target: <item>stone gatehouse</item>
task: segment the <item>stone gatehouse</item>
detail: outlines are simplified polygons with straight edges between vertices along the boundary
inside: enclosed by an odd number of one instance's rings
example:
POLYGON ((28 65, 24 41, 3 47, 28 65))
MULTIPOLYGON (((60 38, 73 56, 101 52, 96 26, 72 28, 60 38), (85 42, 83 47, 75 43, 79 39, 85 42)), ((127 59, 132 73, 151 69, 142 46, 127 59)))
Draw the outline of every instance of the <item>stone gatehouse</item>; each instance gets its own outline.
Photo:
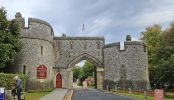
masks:
MULTIPOLYGON (((71 69, 74 65, 82 60, 87 60, 93 63, 96 70, 96 84, 98 89, 103 89, 103 80, 111 80, 115 82, 122 82, 120 81, 128 82, 132 82, 134 86, 139 87, 143 87, 147 88, 149 84, 148 67, 148 63, 146 47, 141 41, 131 41, 131 37, 128 35, 124 44, 124 50, 120 50, 120 43, 118 42, 110 44, 105 44, 105 40, 104 37, 69 37, 63 34, 62 37, 55 37, 54 32, 51 26, 48 22, 39 19, 33 18, 28 18, 28 27, 25 27, 25 22, 20 13, 15 14, 15 19, 20 23, 21 31, 21 35, 20 40, 23 44, 23 48, 18 54, 16 58, 15 62, 11 71, 16 72, 20 72, 27 75, 29 78, 27 84, 27 88, 32 89, 43 88, 43 86, 49 88, 68 88, 72 87, 73 79, 73 74, 71 69), (144 84, 136 84, 139 82, 144 84)), ((125 87, 129 85, 128 83, 124 83, 125 87)))

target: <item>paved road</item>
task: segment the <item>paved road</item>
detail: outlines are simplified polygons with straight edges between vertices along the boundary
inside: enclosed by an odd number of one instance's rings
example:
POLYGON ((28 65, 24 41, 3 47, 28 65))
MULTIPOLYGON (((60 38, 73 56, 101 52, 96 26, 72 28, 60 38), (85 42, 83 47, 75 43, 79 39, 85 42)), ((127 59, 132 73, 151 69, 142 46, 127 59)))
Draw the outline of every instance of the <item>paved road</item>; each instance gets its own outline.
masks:
POLYGON ((66 94, 68 90, 66 89, 56 89, 54 90, 49 94, 39 99, 40 100, 62 100, 63 98, 66 94))
POLYGON ((73 92, 72 100, 135 100, 130 98, 129 98, 121 96, 114 94, 103 92, 102 92, 98 90, 88 90, 74 89, 74 94, 73 92))

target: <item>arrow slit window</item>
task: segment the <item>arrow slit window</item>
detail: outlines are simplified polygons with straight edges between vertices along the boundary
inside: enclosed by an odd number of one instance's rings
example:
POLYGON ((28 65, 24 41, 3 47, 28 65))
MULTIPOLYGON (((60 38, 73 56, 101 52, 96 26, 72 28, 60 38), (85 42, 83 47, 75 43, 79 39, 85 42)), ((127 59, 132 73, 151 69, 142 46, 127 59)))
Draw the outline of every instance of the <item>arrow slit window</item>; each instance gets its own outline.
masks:
POLYGON ((43 55, 43 46, 41 46, 41 55, 43 55))

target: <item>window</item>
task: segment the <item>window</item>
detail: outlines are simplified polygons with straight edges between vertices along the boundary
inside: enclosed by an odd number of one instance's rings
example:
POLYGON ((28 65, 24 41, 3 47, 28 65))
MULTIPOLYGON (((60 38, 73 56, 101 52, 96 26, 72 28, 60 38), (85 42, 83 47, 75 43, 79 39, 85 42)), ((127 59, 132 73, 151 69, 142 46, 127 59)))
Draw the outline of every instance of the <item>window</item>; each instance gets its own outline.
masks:
POLYGON ((26 74, 26 65, 24 65, 23 68, 23 74, 26 74))
POLYGON ((43 46, 41 46, 41 55, 43 55, 43 46))
POLYGON ((144 52, 146 52, 146 46, 144 44, 143 48, 144 46, 144 52))

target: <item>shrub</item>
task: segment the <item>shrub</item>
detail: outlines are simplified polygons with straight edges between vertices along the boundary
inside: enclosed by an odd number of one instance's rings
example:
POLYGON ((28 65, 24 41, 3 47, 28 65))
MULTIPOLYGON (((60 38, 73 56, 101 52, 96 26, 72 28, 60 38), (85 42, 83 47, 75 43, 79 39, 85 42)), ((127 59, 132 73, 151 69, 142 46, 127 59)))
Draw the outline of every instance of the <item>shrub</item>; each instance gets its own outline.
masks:
POLYGON ((12 89, 12 84, 15 83, 14 78, 16 75, 20 77, 22 81, 23 91, 27 90, 26 89, 26 85, 27 77, 24 75, 20 74, 16 74, 4 73, 0 73, 0 87, 5 87, 6 90, 8 90, 12 89))
POLYGON ((108 86, 108 90, 109 90, 113 89, 116 84, 114 81, 110 80, 104 80, 103 84, 103 88, 106 90, 107 90, 107 86, 108 86))

